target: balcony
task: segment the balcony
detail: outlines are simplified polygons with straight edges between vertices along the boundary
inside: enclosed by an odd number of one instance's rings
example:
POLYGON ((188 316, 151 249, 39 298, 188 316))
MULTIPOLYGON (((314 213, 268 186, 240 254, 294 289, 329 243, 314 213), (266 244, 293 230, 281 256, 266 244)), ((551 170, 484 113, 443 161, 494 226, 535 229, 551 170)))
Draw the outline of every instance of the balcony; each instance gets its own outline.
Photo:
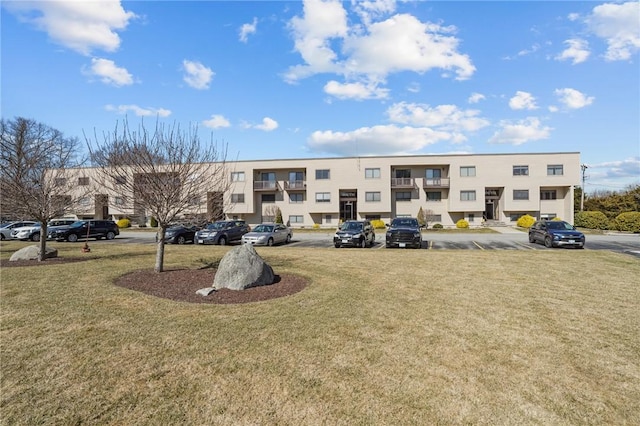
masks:
POLYGON ((278 191, 279 189, 278 182, 276 181, 254 181, 254 190, 257 191, 278 191))
POLYGON ((305 190, 306 188, 306 181, 300 180, 296 180, 292 181, 285 181, 284 184, 285 190, 305 190))
POLYGON ((391 188, 413 188, 415 187, 415 183, 413 178, 391 178, 391 188))
POLYGON ((428 189, 449 188, 450 184, 450 179, 448 178, 424 178, 423 181, 423 189, 428 189))

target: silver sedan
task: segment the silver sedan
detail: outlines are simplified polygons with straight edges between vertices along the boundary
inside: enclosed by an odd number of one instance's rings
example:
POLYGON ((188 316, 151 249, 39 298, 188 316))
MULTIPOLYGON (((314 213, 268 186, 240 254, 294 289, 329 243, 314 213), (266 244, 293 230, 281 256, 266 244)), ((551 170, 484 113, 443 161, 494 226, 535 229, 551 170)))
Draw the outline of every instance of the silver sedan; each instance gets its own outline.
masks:
POLYGON ((292 235, 292 230, 289 228, 282 224, 265 223, 258 225, 250 232, 242 236, 242 244, 262 245, 271 246, 281 243, 287 244, 291 241, 292 235))

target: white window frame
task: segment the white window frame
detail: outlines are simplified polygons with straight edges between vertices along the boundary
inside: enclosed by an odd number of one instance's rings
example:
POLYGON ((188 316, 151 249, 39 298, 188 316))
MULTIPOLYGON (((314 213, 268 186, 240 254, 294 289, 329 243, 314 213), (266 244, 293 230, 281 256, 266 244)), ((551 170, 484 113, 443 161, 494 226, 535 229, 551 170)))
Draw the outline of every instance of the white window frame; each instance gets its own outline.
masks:
POLYGON ((476 201, 476 191, 474 190, 461 190, 460 193, 460 201, 468 201, 472 202, 476 201))

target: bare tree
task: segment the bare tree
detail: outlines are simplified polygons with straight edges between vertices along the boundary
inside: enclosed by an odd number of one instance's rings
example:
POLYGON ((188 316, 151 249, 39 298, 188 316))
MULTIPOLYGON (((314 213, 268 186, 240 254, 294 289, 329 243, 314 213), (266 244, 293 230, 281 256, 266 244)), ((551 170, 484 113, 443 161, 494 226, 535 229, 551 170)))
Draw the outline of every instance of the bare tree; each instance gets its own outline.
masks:
POLYGON ((196 128, 190 128, 186 133, 176 125, 166 127, 158 123, 152 131, 147 130, 142 122, 135 132, 131 129, 125 120, 121 129, 116 128, 112 134, 105 134, 103 142, 99 143, 95 136, 93 142, 87 139, 92 161, 97 167, 98 182, 108 193, 119 198, 124 207, 134 215, 151 216, 157 221, 159 228, 154 271, 163 272, 165 232, 172 222, 188 214, 192 214, 203 205, 212 205, 211 194, 214 194, 216 199, 223 196, 230 185, 225 165, 226 157, 226 146, 221 147, 212 142, 207 146, 201 145, 196 128))
POLYGON ((79 156, 79 142, 77 138, 65 138, 60 131, 33 120, 19 117, 12 120, 2 119, 0 123, 0 137, 1 141, 0 160, 1 204, 3 215, 36 220, 41 223, 39 261, 45 260, 47 225, 50 220, 77 209, 81 199, 87 195, 77 189, 79 172, 77 168, 82 162, 79 156))

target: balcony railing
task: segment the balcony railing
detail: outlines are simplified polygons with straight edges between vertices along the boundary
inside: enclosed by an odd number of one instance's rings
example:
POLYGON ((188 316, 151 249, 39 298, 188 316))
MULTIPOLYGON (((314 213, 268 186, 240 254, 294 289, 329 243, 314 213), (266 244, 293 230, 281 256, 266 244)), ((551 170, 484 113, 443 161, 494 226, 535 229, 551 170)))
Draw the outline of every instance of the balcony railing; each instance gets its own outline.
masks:
POLYGON ((259 191, 275 191, 279 190, 277 181, 254 181, 254 190, 259 191))
POLYGON ((391 178, 391 188, 414 188, 415 186, 414 179, 412 178, 391 178))
POLYGON ((448 178, 424 178, 423 181, 423 188, 449 188, 450 184, 450 179, 448 178))
POLYGON ((306 189, 306 181, 302 180, 296 180, 294 181, 285 181, 284 183, 286 191, 287 190, 302 190, 306 189))

